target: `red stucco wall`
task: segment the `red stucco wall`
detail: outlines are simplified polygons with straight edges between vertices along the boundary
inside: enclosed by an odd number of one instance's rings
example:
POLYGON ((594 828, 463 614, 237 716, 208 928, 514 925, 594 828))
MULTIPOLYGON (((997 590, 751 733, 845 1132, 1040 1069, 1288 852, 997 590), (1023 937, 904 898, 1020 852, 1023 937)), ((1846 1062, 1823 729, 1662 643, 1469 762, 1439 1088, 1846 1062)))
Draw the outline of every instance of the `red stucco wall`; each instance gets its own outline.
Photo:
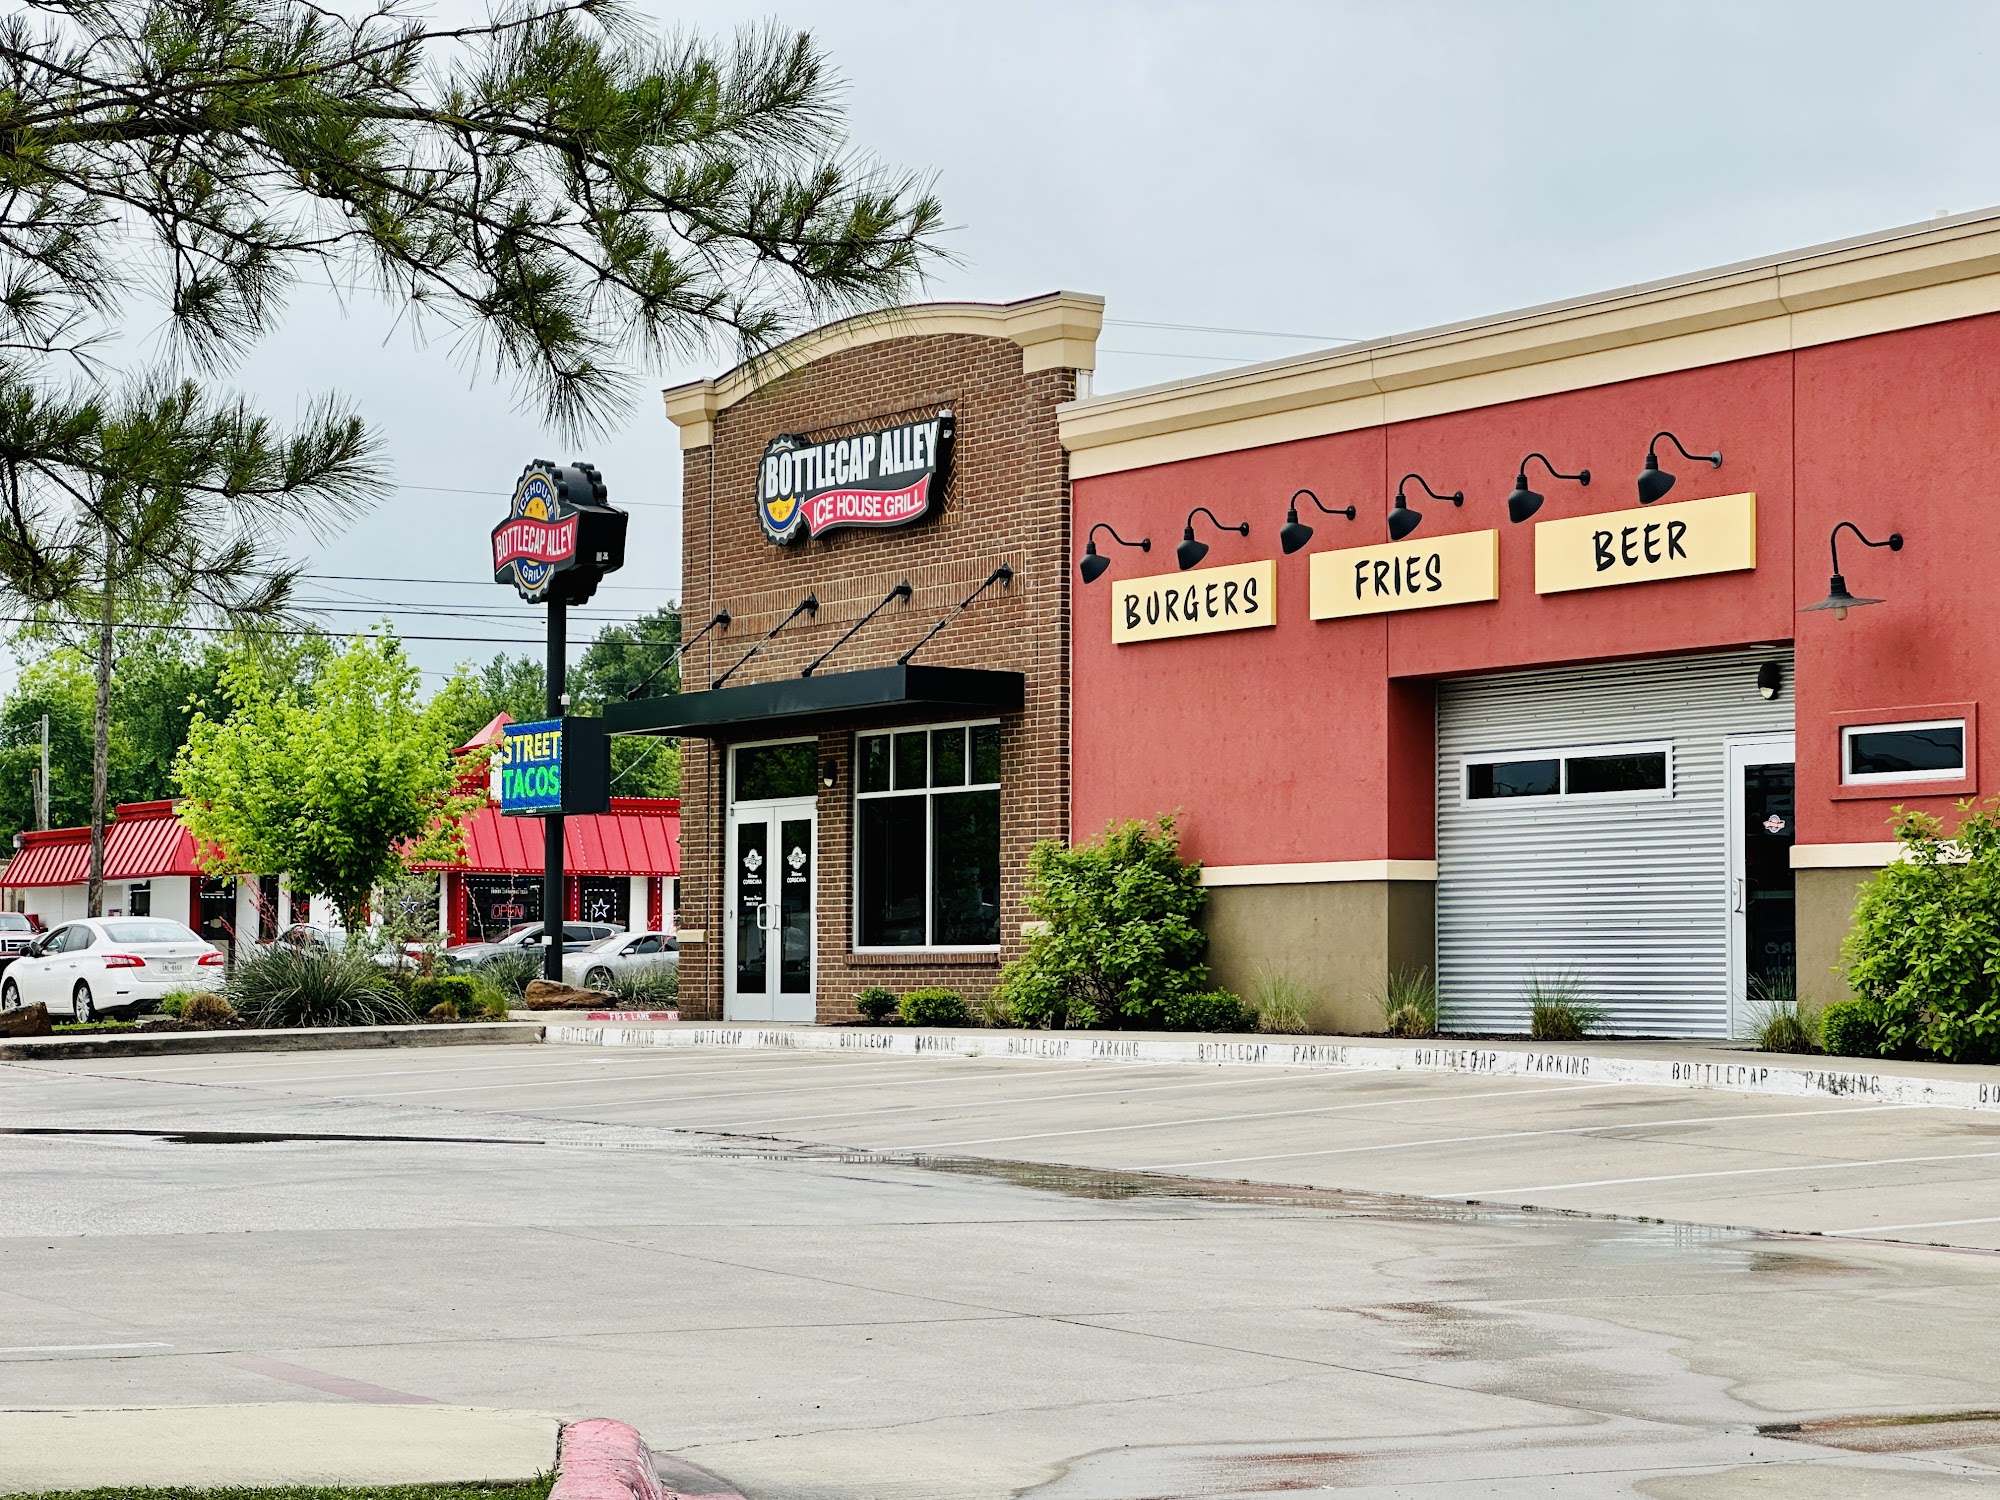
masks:
MULTIPOLYGON (((1074 589, 1073 834, 1087 838, 1111 820, 1179 810, 1190 854, 1214 864, 1432 857, 1431 683, 1439 678, 1520 667, 1796 640, 1800 842, 1878 842, 1893 802, 1947 811, 1951 797, 1837 797, 1835 712, 1980 701, 2000 679, 2000 559, 1985 479, 2000 439, 2000 318, 1986 317, 1372 429, 1074 482, 1074 557, 1097 520, 1154 540, 1150 555, 1112 547, 1114 577, 1171 571, 1186 512, 1199 503, 1253 527, 1248 539, 1198 526, 1211 566, 1278 557, 1276 628, 1118 647, 1110 644, 1110 581, 1074 589), (1637 508, 1634 485, 1651 434, 1664 427, 1698 451, 1723 450, 1720 471, 1663 452, 1661 463, 1681 476, 1670 501, 1752 491, 1758 495, 1758 567, 1750 572, 1539 596, 1533 589, 1533 524, 1510 526, 1504 508, 1520 458, 1540 449, 1565 470, 1592 469, 1590 488, 1530 476, 1547 501, 1536 520, 1637 508), (1307 618, 1307 555, 1381 541, 1396 480, 1414 469, 1442 491, 1465 489, 1463 509, 1423 499, 1421 536, 1495 528, 1501 531, 1500 600, 1323 623, 1307 618), (1842 545, 1850 587, 1888 601, 1841 621, 1796 612, 1826 593, 1828 531, 1840 518, 1907 538, 1902 554, 1842 545), (1358 521, 1301 512, 1317 532, 1304 552, 1284 558, 1276 540, 1290 494, 1303 485, 1334 506, 1359 506, 1358 521)), ((2000 746, 1976 745, 1981 790, 2000 789, 2000 746)))

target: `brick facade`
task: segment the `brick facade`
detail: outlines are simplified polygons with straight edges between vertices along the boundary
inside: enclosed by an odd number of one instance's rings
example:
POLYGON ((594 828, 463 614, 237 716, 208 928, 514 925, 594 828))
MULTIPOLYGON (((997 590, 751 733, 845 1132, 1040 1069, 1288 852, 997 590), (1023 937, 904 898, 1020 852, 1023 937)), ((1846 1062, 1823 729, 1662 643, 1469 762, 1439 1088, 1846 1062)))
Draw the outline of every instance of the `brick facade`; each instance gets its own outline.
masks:
MULTIPOLYGON (((853 1019, 859 990, 947 985, 975 1000, 990 991, 1001 965, 1020 950, 1026 856, 1039 840, 1065 837, 1068 818, 1068 467, 1057 437, 1056 408, 1077 395, 1077 371, 1064 367, 1024 372, 1023 346, 1008 337, 942 331, 861 343, 800 364, 713 414, 709 444, 684 450, 682 613, 690 635, 718 609, 728 609, 733 623, 690 650, 680 667, 684 691, 699 691, 813 592, 821 603, 816 617, 799 617, 729 680, 732 686, 794 676, 905 578, 914 590, 908 604, 891 604, 817 671, 821 675, 888 665, 1005 561, 1016 570, 1011 586, 992 588, 924 648, 921 663, 1021 672, 1026 706, 1002 720, 1000 954, 853 952, 853 730, 819 735, 819 757, 838 766, 837 784, 817 797, 817 1016, 821 1022, 853 1019), (821 438, 884 417, 948 406, 957 415, 953 472, 941 505, 915 524, 882 530, 848 529, 786 547, 765 540, 753 503, 756 470, 768 440, 786 432, 821 438)), ((724 781, 727 745, 690 738, 683 743, 681 928, 702 931, 705 941, 682 948, 682 1008, 690 1019, 722 1018, 724 781)))

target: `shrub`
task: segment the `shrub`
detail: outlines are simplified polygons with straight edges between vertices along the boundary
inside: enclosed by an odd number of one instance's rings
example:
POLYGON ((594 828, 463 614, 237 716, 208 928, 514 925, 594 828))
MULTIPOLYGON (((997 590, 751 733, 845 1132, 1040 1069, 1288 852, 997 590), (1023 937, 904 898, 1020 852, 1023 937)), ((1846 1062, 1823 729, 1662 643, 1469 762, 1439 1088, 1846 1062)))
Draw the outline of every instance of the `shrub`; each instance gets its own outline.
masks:
POLYGON ((913 1026, 960 1027, 970 1023, 970 1013, 962 994, 947 988, 934 987, 915 989, 904 994, 897 1005, 902 1022, 913 1026))
POLYGON ((1258 974, 1254 983, 1255 992, 1252 1004, 1259 1031, 1277 1034, 1301 1034, 1307 1032, 1312 996, 1305 986, 1289 975, 1266 969, 1258 974))
POLYGON ((505 991, 482 976, 471 976, 474 981, 473 1005, 475 1010, 487 1019, 496 1020, 507 1020, 513 1003, 505 991))
POLYGON ((428 1019, 435 1021, 456 1021, 460 1019, 460 1013, 456 1004, 450 1000, 445 1000, 431 1007, 425 1014, 428 1019))
POLYGON ((1581 980, 1575 975, 1565 973, 1550 977, 1532 975, 1524 987, 1524 996, 1529 1003, 1531 1023, 1530 1034, 1533 1039, 1551 1041, 1581 1040, 1603 1017, 1603 1008, 1589 1002, 1581 980))
POLYGON ((520 1001, 528 984, 542 976, 542 954, 536 952, 505 952, 492 955, 478 962, 473 971, 475 976, 486 979, 500 990, 512 1001, 520 1001))
POLYGON ((455 1014, 477 1009, 478 986, 473 977, 466 975, 417 976, 411 984, 411 999, 415 1006, 428 1012, 442 1005, 449 1005, 455 1014))
POLYGON ((1382 989, 1375 997, 1383 1013, 1385 1030, 1389 1036, 1404 1038, 1428 1038, 1436 1035, 1438 1006, 1436 986, 1429 967, 1391 970, 1382 989))
POLYGON ((186 994, 178 1014, 185 1023, 198 1026, 230 1026, 238 1020, 238 1013, 222 995, 204 992, 186 994))
POLYGON ((1850 987, 1869 1004, 1879 1031, 1878 1056, 1933 1054, 1952 1062, 2000 1061, 2000 798, 1981 805, 1963 801, 1957 831, 1947 840, 1942 820, 1927 813, 1894 810, 1901 855, 1862 887, 1844 949, 1850 987))
POLYGON ((170 990, 159 1000, 157 1008, 160 1013, 174 1017, 182 1017, 188 1001, 200 992, 184 987, 170 990))
POLYGON ((897 1011, 898 1003, 897 998, 893 992, 880 986, 871 986, 860 991, 855 1000, 857 1010, 863 1019, 874 1024, 881 1024, 897 1011))
POLYGON ((414 1011, 387 973, 359 950, 316 951, 276 945, 238 963, 227 984, 230 1002, 253 1025, 263 1027, 336 1026, 404 1024, 415 1021, 414 1011))
POLYGON ((1819 1051, 1820 1012, 1797 997, 1795 975, 1786 971, 1769 976, 1752 976, 1748 985, 1748 996, 1755 1018, 1755 1033, 1760 1049, 1768 1052, 1811 1053, 1819 1051))
POLYGON ((1878 1057, 1882 1055, 1883 1029, 1872 1004, 1868 1000, 1852 999, 1828 1005, 1820 1015, 1820 1038, 1823 1049, 1829 1055, 1848 1057, 1878 1057))
POLYGON ((679 1004, 680 985, 678 964, 657 961, 650 963, 633 965, 613 971, 610 989, 616 1003, 624 1008, 672 1008, 679 1004))
POLYGON ((998 993, 1020 1025, 1042 1027, 1159 1027, 1170 1007, 1209 991, 1209 971, 1203 960, 1207 939, 1196 922, 1207 900, 1197 865, 1182 863, 1173 818, 1163 817, 1153 826, 1135 822, 1109 828, 1099 840, 1072 848, 1048 841, 1030 855, 1025 905, 1045 926, 1029 934, 1024 954, 1003 970, 998 993))
POLYGON ((1258 1022, 1257 1012, 1244 1004, 1240 998, 1225 990, 1210 990, 1191 995, 1177 995, 1163 1008, 1162 1023, 1167 1030, 1233 1033, 1256 1031, 1258 1022))

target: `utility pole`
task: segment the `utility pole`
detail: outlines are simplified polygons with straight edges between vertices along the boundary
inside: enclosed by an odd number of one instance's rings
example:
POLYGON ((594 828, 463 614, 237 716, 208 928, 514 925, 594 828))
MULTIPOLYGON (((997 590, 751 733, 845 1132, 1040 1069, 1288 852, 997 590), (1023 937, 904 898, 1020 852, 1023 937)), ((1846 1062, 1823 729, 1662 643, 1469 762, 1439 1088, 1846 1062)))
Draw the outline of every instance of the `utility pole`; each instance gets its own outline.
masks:
MULTIPOLYGON (((562 981, 563 935, 566 916, 564 848, 564 817, 559 807, 544 815, 545 861, 542 904, 545 947, 543 977, 558 984, 562 981)), ((566 603, 560 587, 548 599, 546 710, 549 720, 561 720, 567 712, 566 671, 566 603)))
POLYGON ((48 714, 40 716, 40 760, 39 773, 35 789, 35 810, 38 829, 46 830, 50 825, 50 722, 48 714))

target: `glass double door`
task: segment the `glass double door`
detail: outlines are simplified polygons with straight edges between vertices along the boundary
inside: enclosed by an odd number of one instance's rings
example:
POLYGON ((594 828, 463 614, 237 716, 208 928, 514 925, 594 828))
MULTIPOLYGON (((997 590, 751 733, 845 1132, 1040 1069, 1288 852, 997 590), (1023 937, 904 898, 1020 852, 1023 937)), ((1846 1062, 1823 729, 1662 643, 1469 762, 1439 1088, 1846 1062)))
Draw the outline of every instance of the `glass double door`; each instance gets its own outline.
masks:
POLYGON ((734 1021, 814 1022, 814 981, 815 804, 809 800, 734 808, 729 818, 726 929, 725 1019, 734 1021))

